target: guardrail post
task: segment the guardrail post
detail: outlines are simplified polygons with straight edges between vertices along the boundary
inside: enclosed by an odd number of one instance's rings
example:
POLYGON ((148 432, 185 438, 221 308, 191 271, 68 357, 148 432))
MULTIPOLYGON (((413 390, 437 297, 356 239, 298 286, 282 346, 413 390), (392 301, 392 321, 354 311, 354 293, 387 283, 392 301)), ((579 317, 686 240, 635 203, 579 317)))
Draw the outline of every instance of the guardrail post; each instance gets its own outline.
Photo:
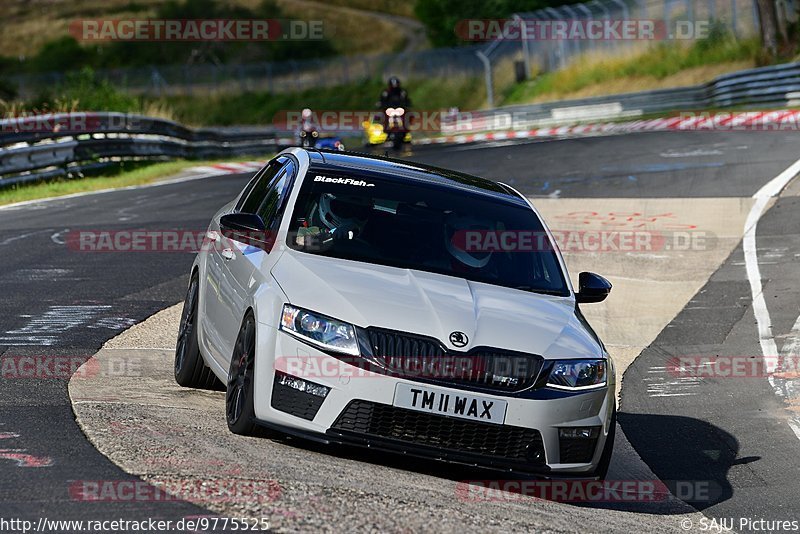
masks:
MULTIPOLYGON (((731 10, 731 20, 732 32, 734 36, 738 38, 739 35, 738 32, 737 9, 736 0, 730 0, 731 10)), ((755 6, 755 1, 753 3, 755 6)))
MULTIPOLYGON (((571 21, 577 22, 580 18, 574 10, 570 6, 566 5, 559 8, 564 10, 571 21)), ((579 40, 576 39, 571 42, 569 47, 570 51, 570 57, 575 55, 579 55, 581 49, 579 40)))
MULTIPOLYGON (((666 34, 669 35, 670 31, 670 11, 669 0, 663 0, 663 14, 664 26, 666 34)), ((737 0, 731 0, 735 2, 737 0)))
POLYGON ((526 73, 526 79, 531 75, 530 48, 527 36, 527 24, 525 20, 516 13, 512 18, 517 21, 520 26, 520 31, 522 43, 523 57, 526 73))
POLYGON ((492 76, 491 64, 489 58, 479 49, 476 54, 483 64, 485 73, 485 80, 487 95, 487 103, 489 108, 494 108, 494 100, 492 76))
MULTIPOLYGON (((577 8, 582 10, 586 16, 585 21, 589 22, 595 19, 592 11, 584 4, 577 4, 577 8)), ((580 52, 584 52, 587 47, 582 45, 579 45, 580 52)))

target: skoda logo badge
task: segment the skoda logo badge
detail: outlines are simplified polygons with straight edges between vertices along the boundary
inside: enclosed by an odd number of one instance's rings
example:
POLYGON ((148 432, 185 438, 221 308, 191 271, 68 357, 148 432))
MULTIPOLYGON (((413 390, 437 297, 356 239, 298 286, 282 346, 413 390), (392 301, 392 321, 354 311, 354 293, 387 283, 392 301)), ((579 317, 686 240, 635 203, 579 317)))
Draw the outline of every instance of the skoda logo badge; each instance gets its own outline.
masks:
POLYGON ((449 336, 449 340, 452 345, 456 347, 462 347, 466 346, 468 342, 468 338, 466 334, 462 332, 458 331, 453 331, 449 336))

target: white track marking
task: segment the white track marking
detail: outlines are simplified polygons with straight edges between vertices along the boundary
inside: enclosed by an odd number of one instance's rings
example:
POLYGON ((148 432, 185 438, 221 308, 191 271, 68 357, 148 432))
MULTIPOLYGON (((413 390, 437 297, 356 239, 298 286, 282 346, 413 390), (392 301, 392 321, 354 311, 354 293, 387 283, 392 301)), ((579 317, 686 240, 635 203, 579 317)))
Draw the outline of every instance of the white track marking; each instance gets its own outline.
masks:
POLYGON ((756 193, 756 200, 749 213, 745 225, 745 232, 743 244, 746 272, 750 285, 754 314, 756 318, 760 345, 766 365, 766 372, 771 373, 776 369, 778 351, 772 332, 770 315, 765 302, 757 254, 756 235, 757 224, 767 205, 771 200, 771 196, 760 196, 756 193))
POLYGON ((766 365, 767 372, 773 372, 777 363, 778 350, 772 332, 770 315, 765 302, 757 253, 756 238, 757 224, 771 199, 779 194, 786 186, 800 171, 800 159, 766 184, 753 195, 755 202, 750 211, 745 223, 743 246, 747 276, 750 284, 754 313, 758 324, 759 341, 766 365))
POLYGON ((52 242, 56 243, 54 244, 62 245, 66 244, 63 238, 62 239, 62 235, 68 232, 69 232, 69 228, 67 228, 63 230, 52 234, 50 238, 52 242))
MULTIPOLYGON (((764 298, 757 252, 756 237, 757 225, 771 199, 777 196, 800 171, 800 160, 798 160, 780 174, 766 184, 753 195, 755 202, 748 215, 745 225, 745 233, 743 243, 746 270, 751 290, 753 305, 753 309, 757 322, 760 346, 765 363, 765 370, 770 374, 774 372, 778 364, 778 352, 776 343, 773 336, 769 312, 764 298)), ((790 418, 787 423, 800 440, 800 425, 790 418)), ((777 388, 774 377, 770 376, 769 381, 774 390, 777 388)))
POLYGON ((28 323, 21 327, 0 334, 0 344, 12 346, 39 345, 51 346, 58 342, 61 334, 80 326, 85 326, 91 329, 107 329, 118 330, 132 326, 137 321, 133 319, 121 317, 103 317, 102 314, 112 309, 112 305, 65 305, 63 306, 51 306, 42 314, 37 316, 21 315, 20 317, 29 319, 28 323))
POLYGON ((52 229, 45 229, 43 230, 35 231, 11 237, 4 240, 0 241, 0 246, 3 246, 18 240, 24 239, 38 234, 52 231, 52 229))

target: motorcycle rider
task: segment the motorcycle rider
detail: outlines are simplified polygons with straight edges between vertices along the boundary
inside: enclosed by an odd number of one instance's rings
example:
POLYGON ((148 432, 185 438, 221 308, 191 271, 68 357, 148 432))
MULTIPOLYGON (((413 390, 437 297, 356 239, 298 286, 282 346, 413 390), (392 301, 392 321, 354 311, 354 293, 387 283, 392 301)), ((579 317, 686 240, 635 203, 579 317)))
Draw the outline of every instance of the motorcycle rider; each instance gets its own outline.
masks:
POLYGON ((377 106, 383 111, 384 131, 387 133, 395 148, 399 148, 403 143, 406 134, 403 132, 408 132, 410 125, 410 121, 407 115, 408 108, 411 106, 411 101, 406 90, 401 87, 400 81, 397 77, 393 76, 389 78, 388 87, 381 92, 380 99, 377 106), (403 108, 398 114, 389 115, 386 110, 403 108))
POLYGON ((380 109, 385 111, 387 108, 394 107, 401 107, 405 109, 409 108, 411 105, 411 101, 406 90, 402 88, 400 80, 397 77, 393 76, 389 78, 388 87, 381 92, 379 104, 380 109))

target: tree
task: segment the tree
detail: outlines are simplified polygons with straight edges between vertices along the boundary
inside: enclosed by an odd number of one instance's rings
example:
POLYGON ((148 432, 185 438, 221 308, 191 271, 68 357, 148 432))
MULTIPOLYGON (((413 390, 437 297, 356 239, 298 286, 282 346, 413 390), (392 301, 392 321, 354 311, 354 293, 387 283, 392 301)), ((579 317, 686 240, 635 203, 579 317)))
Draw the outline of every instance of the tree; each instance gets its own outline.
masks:
POLYGON ((756 2, 759 18, 762 44, 762 48, 771 58, 777 54, 779 45, 785 48, 788 44, 788 36, 785 17, 779 17, 776 6, 776 0, 756 0, 756 2), (780 43, 777 41, 780 37, 780 43))

